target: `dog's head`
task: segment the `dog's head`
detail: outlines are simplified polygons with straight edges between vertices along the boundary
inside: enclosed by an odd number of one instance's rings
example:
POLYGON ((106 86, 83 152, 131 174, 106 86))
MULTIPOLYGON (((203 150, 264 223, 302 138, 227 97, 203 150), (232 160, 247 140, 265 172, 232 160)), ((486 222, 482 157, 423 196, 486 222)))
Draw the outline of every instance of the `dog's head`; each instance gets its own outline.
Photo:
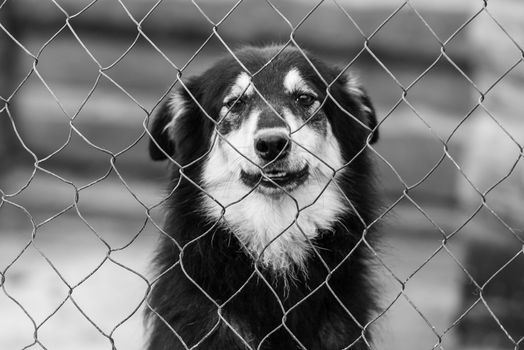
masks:
POLYGON ((328 227, 345 206, 343 198, 330 184, 337 178, 351 171, 351 160, 377 139, 378 135, 375 113, 367 95, 354 78, 338 69, 293 48, 267 47, 263 48, 245 48, 235 53, 236 58, 230 57, 223 59, 201 75, 182 83, 165 104, 152 123, 150 153, 154 160, 173 159, 179 167, 200 169, 192 180, 200 185, 215 205, 209 204, 208 211, 218 218, 222 215, 231 226, 239 230, 256 230, 262 227, 264 231, 256 234, 268 237, 255 243, 245 239, 247 245, 260 245, 254 251, 265 250, 267 243, 289 228, 295 218, 305 218, 302 226, 316 228, 328 227), (307 211, 315 211, 315 218, 307 218, 307 211), (232 209, 242 200, 242 209, 232 209))
POLYGON ((150 145, 150 155, 155 161, 171 158, 181 165, 185 165, 201 157, 210 149, 213 172, 225 166, 235 173, 237 180, 249 187, 257 186, 257 190, 270 194, 286 190, 291 191, 302 184, 317 171, 324 172, 331 168, 329 176, 349 159, 352 153, 365 146, 366 142, 373 143, 378 139, 377 123, 374 110, 367 95, 354 78, 311 57, 307 59, 298 50, 287 48, 278 54, 280 47, 265 48, 246 48, 236 53, 237 60, 232 57, 224 59, 203 74, 188 81, 178 88, 164 105, 152 123, 151 132, 154 139, 150 145))

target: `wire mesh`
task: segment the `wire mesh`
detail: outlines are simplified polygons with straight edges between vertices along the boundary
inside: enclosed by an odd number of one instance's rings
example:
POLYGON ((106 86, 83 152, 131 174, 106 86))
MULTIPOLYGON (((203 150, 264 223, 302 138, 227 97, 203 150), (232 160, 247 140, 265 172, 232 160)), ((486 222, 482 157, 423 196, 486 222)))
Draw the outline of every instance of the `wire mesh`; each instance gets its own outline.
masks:
MULTIPOLYGON (((85 322, 113 349, 122 348, 116 338, 121 329, 140 316, 142 308, 153 310, 146 299, 152 287, 163 275, 152 277, 143 266, 148 264, 147 256, 139 267, 120 255, 133 250, 136 243, 154 231, 166 236, 158 212, 177 187, 160 199, 151 200, 150 187, 142 188, 126 175, 119 162, 152 138, 148 128, 152 114, 177 83, 186 89, 185 78, 192 63, 205 54, 205 50, 215 41, 253 78, 259 72, 250 72, 236 56, 232 45, 223 31, 226 22, 238 15, 238 9, 248 1, 240 0, 230 5, 222 16, 210 16, 205 5, 193 0, 187 2, 200 16, 206 37, 183 64, 177 63, 147 30, 154 13, 168 0, 158 0, 139 15, 123 0, 114 1, 133 35, 129 45, 123 48, 118 57, 107 64, 90 47, 89 40, 75 26, 103 0, 94 0, 79 6, 52 0, 47 4, 56 12, 57 28, 42 44, 35 45, 1 17, 0 27, 9 50, 5 57, 16 55, 30 66, 22 78, 6 85, 0 93, 0 118, 5 126, 0 135, 14 139, 25 160, 32 164, 31 171, 16 182, 16 186, 0 187, 0 213, 11 213, 25 224, 23 245, 8 251, 0 266, 0 284, 6 305, 23 320, 24 332, 31 335, 17 340, 17 348, 55 348, 47 344, 49 329, 67 330, 68 320, 61 319, 64 309, 71 308, 82 317, 73 322, 85 322), (93 141, 91 132, 82 125, 82 115, 104 84, 119 91, 134 113, 144 117, 131 122, 139 131, 132 140, 117 151, 93 141), (94 66, 90 88, 80 102, 73 109, 48 81, 41 68, 42 57, 53 48, 63 34, 71 36, 94 66), (56 113, 62 116, 61 125, 66 127, 66 138, 45 154, 30 146, 23 130, 32 126, 20 122, 17 99, 30 84, 40 84, 54 102, 56 113), (174 76, 169 86, 156 96, 154 102, 148 105, 129 87, 115 79, 112 73, 132 52, 141 41, 146 43, 174 76), (141 286, 135 301, 118 320, 100 322, 84 305, 85 297, 81 292, 107 268, 117 269, 114 273, 130 276, 141 286), (113 237, 101 232, 84 211, 81 198, 104 195, 105 188, 116 184, 126 193, 126 200, 133 203, 132 213, 139 213, 140 223, 125 240, 115 243, 113 237), (83 272, 66 270, 59 254, 51 253, 45 239, 53 229, 53 224, 72 218, 71 229, 94 237, 100 253, 83 272), (15 286, 19 268, 31 268, 27 259, 35 254, 37 260, 51 270, 61 286, 54 303, 36 311, 26 305, 25 298, 15 286), (69 175, 47 165, 66 151, 76 142, 104 157, 107 165, 103 174, 81 184, 70 179, 69 175), (29 206, 23 200, 25 194, 34 188, 43 192, 46 184, 37 186, 43 175, 49 182, 62 184, 69 190, 64 206, 57 195, 58 209, 40 218, 38 203, 29 206), (57 322, 56 329, 49 325, 57 322)), ((371 32, 362 28, 346 2, 335 0, 292 4, 302 7, 304 14, 297 20, 291 20, 275 1, 266 0, 264 4, 287 28, 284 46, 295 46, 307 59, 302 42, 296 38, 303 27, 328 4, 337 10, 358 34, 361 45, 356 53, 347 56, 339 77, 349 70, 364 56, 370 57, 376 67, 393 81, 401 96, 380 118, 379 128, 388 123, 401 106, 406 107, 424 127, 439 150, 439 158, 416 182, 408 181, 379 147, 367 143, 366 147, 400 184, 400 194, 392 200, 366 229, 382 221, 402 203, 408 203, 439 236, 439 245, 405 276, 397 273, 390 263, 397 257, 385 257, 370 244, 365 233, 358 244, 367 246, 373 253, 386 279, 393 281, 394 288, 381 310, 368 324, 361 325, 362 337, 369 349, 381 348, 380 341, 376 344, 366 341, 366 331, 380 321, 388 328, 387 315, 403 300, 430 332, 435 342, 426 348, 438 349, 453 348, 445 342, 458 329, 472 327, 468 320, 482 304, 493 329, 504 337, 505 347, 519 349, 524 335, 521 327, 510 332, 498 308, 500 301, 486 297, 486 291, 499 276, 510 269, 524 253, 522 231, 490 204, 489 194, 514 175, 524 156, 523 145, 515 134, 487 104, 486 100, 495 89, 522 66, 524 52, 519 43, 491 11, 487 0, 478 1, 474 11, 446 39, 439 35, 418 8, 415 1, 397 1, 385 18, 371 32), (451 143, 479 110, 483 112, 518 150, 516 157, 506 173, 486 189, 480 187, 464 170, 460 159, 452 152, 451 143), (449 53, 449 48, 478 18, 487 16, 520 54, 487 88, 481 87, 471 73, 449 53), (439 52, 421 73, 407 83, 403 82, 374 48, 375 41, 403 10, 419 21, 439 48, 439 52), (476 101, 444 137, 411 100, 420 83, 442 63, 448 64, 473 92, 476 101), (412 281, 425 274, 428 266, 439 260, 439 255, 451 260, 449 267, 460 271, 470 289, 467 299, 469 303, 445 324, 438 324, 419 305, 420 298, 408 291, 412 281), (472 274, 463 254, 452 247, 466 227, 484 212, 488 212, 514 240, 512 252, 487 279, 481 280, 472 274), (436 174, 441 164, 451 163, 456 172, 475 191, 478 205, 472 212, 459 218, 456 227, 449 229, 413 194, 436 174)), ((223 308, 235 295, 219 304, 189 275, 185 274, 216 307, 218 320, 225 323, 250 349, 250 344, 223 315, 223 308)), ((284 318, 278 328, 284 328, 305 349, 285 322, 287 315, 314 294, 314 290, 289 310, 279 301, 284 318)), ((4 0, 0 5, 0 14, 12 16, 12 8, 18 6, 14 1, 4 0)), ((256 266, 246 283, 253 278, 260 278, 271 289, 271 285, 256 266)), ((187 247, 208 233, 202 231, 202 235, 183 245, 175 241, 182 257, 187 247)), ((0 176, 7 180, 11 166, 4 160, 0 176)), ((200 186, 184 172, 188 165, 178 165, 181 176, 200 186)), ((316 70, 328 93, 334 81, 328 81, 316 70)), ((328 271, 325 284, 329 289, 329 277, 337 268, 331 269, 324 263, 328 271)), ((173 267, 185 268, 181 257, 173 267)), ((53 201, 55 193, 40 193, 53 201)), ((170 326, 172 332, 185 344, 184 339, 170 326)), ((231 206, 218 203, 224 212, 231 206)), ((111 287, 110 281, 102 281, 102 285, 111 287)), ((38 288, 38 280, 28 285, 38 288)), ((516 310, 523 311, 521 305, 515 305, 516 310)), ((199 342, 189 348, 196 348, 205 338, 199 342)), ((104 298, 97 294, 88 298, 104 298)), ((334 175, 341 169, 331 169, 334 175)), ((227 141, 217 130, 218 137, 227 141)), ((104 125, 104 118, 97 125, 104 125)), ((208 334, 216 329, 218 322, 208 334)), ((8 149, 2 157, 9 155, 8 149)))

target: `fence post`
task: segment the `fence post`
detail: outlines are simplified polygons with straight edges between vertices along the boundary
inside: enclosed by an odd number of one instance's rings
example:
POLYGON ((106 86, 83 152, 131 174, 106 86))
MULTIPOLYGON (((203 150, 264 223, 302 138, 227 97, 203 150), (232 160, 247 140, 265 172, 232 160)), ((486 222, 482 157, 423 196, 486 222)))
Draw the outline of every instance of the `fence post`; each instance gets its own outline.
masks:
MULTIPOLYGON (((0 42, 0 110, 8 105, 12 116, 14 117, 14 100, 9 98, 13 90, 16 86, 16 59, 18 47, 6 34, 1 32, 2 38, 0 42)), ((16 147, 17 140, 15 135, 12 130, 11 122, 5 110, 0 115, 0 157, 2 165, 0 168, 0 177, 3 177, 9 170, 8 164, 12 165, 19 147, 16 147)), ((9 1, 0 6, 0 22, 15 38, 19 32, 13 8, 13 1, 9 1)))

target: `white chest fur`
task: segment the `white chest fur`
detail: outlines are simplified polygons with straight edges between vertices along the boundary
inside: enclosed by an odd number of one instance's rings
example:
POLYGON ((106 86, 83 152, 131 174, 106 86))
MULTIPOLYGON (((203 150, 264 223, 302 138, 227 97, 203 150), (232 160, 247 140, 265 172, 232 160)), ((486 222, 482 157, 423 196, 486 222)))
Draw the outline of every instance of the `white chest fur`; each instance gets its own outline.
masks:
POLYGON ((331 182, 321 183, 310 179, 302 186, 291 193, 278 196, 269 196, 248 188, 237 181, 233 180, 225 186, 206 186, 206 191, 210 196, 204 194, 205 214, 213 220, 223 220, 225 224, 240 241, 250 254, 262 265, 270 268, 277 273, 292 273, 297 270, 302 270, 309 254, 311 254, 313 241, 320 229, 329 230, 347 206, 343 202, 343 197, 339 192, 338 186, 331 182))

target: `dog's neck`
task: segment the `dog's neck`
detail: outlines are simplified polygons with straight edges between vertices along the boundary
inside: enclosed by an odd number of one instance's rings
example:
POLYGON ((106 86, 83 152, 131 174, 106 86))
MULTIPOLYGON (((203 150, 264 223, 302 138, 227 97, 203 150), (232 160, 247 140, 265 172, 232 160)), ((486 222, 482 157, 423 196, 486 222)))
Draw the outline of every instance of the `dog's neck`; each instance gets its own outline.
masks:
POLYGON ((313 252, 315 239, 321 230, 328 231, 332 229, 339 218, 348 206, 343 204, 343 198, 335 184, 323 185, 313 183, 293 192, 293 198, 287 194, 274 198, 255 191, 242 198, 241 188, 234 186, 211 188, 206 189, 212 196, 204 195, 205 208, 204 213, 209 219, 215 221, 222 220, 227 229, 233 233, 247 251, 257 263, 271 270, 278 275, 284 275, 298 273, 306 273, 305 264, 307 259, 313 252), (217 203, 232 203, 224 208, 217 203), (238 198, 243 199, 237 203, 238 198))

